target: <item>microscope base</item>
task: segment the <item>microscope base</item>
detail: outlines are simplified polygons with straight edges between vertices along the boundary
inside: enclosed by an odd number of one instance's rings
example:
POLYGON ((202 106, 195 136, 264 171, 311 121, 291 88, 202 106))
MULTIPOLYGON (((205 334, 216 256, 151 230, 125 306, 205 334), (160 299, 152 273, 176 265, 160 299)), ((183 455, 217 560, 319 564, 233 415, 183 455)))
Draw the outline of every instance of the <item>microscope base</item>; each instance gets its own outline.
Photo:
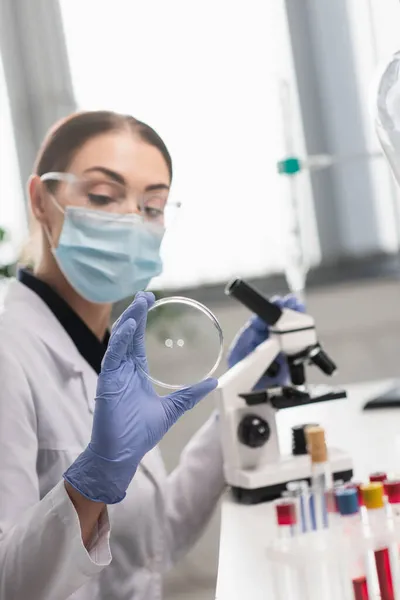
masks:
MULTIPOLYGON (((294 456, 282 458, 280 462, 268 465, 264 465, 262 469, 241 470, 236 472, 233 477, 227 477, 234 499, 243 504, 254 504, 271 501, 280 497, 288 482, 298 480, 306 480, 311 484, 311 467, 308 455, 294 456)), ((350 481, 353 475, 352 459, 343 451, 336 449, 329 449, 329 462, 334 480, 350 481)))

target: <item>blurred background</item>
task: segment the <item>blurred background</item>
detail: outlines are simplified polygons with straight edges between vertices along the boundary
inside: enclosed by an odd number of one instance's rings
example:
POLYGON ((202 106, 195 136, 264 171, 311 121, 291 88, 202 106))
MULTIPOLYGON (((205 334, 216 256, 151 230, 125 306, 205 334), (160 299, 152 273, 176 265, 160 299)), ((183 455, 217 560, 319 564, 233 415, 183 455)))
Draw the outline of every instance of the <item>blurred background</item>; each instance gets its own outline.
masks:
MULTIPOLYGON (((398 191, 378 145, 373 120, 373 80, 380 63, 399 47, 400 3, 396 0, 221 0, 0 0, 0 262, 2 286, 13 273, 28 232, 25 186, 44 133, 55 120, 77 109, 110 109, 131 114, 153 126, 164 139, 172 155, 175 175, 170 199, 183 203, 180 215, 166 236, 163 251, 165 271, 151 286, 161 295, 178 294, 201 300, 216 314, 224 331, 226 350, 236 331, 249 316, 246 310, 223 294, 225 283, 234 276, 247 278, 268 295, 293 291, 304 294, 309 311, 315 317, 322 342, 339 364, 338 384, 400 376, 400 309, 399 305, 400 243, 400 209, 398 191)), ((199 544, 165 580, 166 598, 213 599, 218 551, 219 522, 217 513, 199 544)), ((185 443, 214 408, 205 402, 176 426, 161 446, 169 469, 173 468, 185 443)), ((199 349, 206 362, 207 347, 199 349)), ((114 307, 117 315, 125 303, 114 307)))

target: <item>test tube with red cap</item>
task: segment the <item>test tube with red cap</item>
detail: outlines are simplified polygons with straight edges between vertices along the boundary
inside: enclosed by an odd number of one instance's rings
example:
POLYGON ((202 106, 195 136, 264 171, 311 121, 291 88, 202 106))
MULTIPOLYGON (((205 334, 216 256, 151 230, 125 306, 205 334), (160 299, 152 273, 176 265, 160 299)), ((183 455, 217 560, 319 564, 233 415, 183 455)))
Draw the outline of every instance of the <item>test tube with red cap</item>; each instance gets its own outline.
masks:
POLYGON ((386 493, 390 511, 389 513, 392 518, 400 524, 400 480, 396 480, 394 481, 386 481, 385 483, 386 493))
POLYGON ((287 539, 295 536, 297 529, 297 519, 296 502, 285 498, 278 500, 275 504, 276 520, 278 527, 278 535, 280 539, 287 539))
POLYGON ((378 471, 370 474, 369 479, 370 482, 374 482, 378 483, 378 482, 382 483, 384 490, 386 496, 386 481, 388 480, 388 476, 386 472, 381 471, 383 472, 378 471))
POLYGON ((400 480, 388 480, 385 485, 388 503, 387 506, 389 518, 393 528, 394 538, 390 546, 390 558, 392 569, 394 587, 395 591, 396 599, 400 598, 400 554, 398 541, 400 520, 400 480))
POLYGON ((382 483, 386 481, 387 479, 387 473, 385 472, 374 472, 369 475, 369 481, 372 482, 380 482, 382 483))

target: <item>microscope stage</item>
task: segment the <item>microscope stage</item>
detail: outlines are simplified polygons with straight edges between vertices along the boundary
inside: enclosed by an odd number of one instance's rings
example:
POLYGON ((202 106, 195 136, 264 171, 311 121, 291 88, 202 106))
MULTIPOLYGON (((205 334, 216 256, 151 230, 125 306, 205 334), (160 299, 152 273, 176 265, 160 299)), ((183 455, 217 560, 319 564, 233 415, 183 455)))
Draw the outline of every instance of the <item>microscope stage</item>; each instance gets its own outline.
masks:
MULTIPOLYGON (((282 457, 280 461, 272 464, 265 464, 260 468, 236 470, 225 472, 225 476, 235 498, 242 503, 251 504, 273 500, 279 497, 286 488, 287 482, 298 480, 307 480, 311 483, 311 464, 309 455, 292 456, 282 457)), ((328 452, 330 469, 334 480, 349 481, 353 475, 353 467, 351 458, 345 451, 329 447, 328 452)))

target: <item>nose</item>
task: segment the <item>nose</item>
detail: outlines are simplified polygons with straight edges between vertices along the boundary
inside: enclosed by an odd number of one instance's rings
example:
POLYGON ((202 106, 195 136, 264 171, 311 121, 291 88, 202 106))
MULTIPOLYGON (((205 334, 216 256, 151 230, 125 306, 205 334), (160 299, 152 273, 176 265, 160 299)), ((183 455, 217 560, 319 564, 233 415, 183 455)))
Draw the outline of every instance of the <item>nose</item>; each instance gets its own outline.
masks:
POLYGON ((125 211, 123 211, 127 214, 141 214, 142 210, 141 209, 140 202, 137 201, 133 199, 129 199, 125 204, 125 211))

